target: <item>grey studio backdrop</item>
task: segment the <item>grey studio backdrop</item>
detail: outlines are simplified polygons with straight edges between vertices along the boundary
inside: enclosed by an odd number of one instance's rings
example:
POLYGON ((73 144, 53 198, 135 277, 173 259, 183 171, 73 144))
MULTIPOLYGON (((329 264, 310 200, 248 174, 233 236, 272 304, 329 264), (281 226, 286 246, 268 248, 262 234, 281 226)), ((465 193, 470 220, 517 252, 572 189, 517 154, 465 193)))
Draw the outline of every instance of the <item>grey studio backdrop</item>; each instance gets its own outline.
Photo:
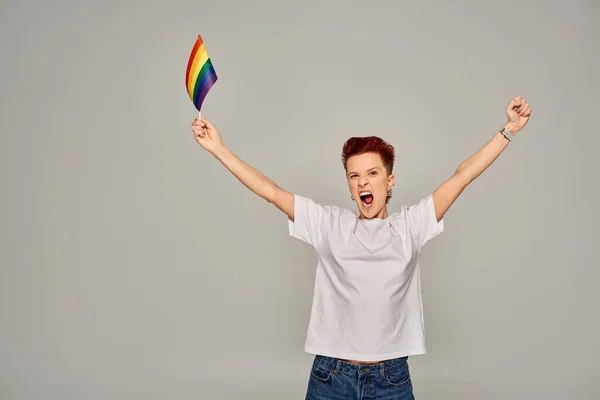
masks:
POLYGON ((197 114, 185 93, 185 68, 197 34, 202 34, 219 79, 206 99, 203 115, 214 123, 233 152, 287 189, 324 203, 353 208, 340 159, 342 143, 351 136, 376 134, 390 141, 397 149, 397 182, 390 210, 418 201, 454 172, 460 163, 488 141, 506 121, 504 107, 513 96, 523 95, 534 108, 530 123, 497 161, 465 191, 445 217, 445 232, 428 244, 421 261, 428 355, 409 358, 417 399, 600 399, 600 353, 598 231, 598 114, 600 13, 597 1, 320 2, 234 1, 105 2, 95 1, 3 1, 0 8, 1 130, 0 400, 70 399, 302 399, 313 357, 303 352, 313 290, 316 257, 310 247, 288 236, 286 216, 249 191, 193 140, 190 125, 197 114))

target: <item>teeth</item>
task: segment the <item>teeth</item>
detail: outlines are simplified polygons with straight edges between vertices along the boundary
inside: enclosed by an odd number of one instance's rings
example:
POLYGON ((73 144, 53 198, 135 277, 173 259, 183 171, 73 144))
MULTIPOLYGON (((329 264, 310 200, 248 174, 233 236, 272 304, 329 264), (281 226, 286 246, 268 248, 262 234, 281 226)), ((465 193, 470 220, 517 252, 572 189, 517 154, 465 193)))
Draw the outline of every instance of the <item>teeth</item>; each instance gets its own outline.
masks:
POLYGON ((359 194, 360 196, 367 195, 372 195, 372 193, 368 191, 363 191, 365 192, 360 192, 359 194))

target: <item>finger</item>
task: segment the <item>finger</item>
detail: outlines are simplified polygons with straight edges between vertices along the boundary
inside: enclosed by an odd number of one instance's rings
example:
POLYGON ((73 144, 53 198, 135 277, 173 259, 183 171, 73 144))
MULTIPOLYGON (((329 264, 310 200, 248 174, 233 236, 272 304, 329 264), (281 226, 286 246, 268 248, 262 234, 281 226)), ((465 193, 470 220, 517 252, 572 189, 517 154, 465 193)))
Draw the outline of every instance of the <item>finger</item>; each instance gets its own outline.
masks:
POLYGON ((513 98, 509 104, 507 108, 507 110, 514 110, 521 105, 521 101, 516 98, 513 98))
POLYGON ((202 118, 202 120, 206 125, 209 129, 214 129, 214 127, 209 120, 202 118))
POLYGON ((527 105, 527 104, 524 99, 522 100, 521 100, 519 105, 518 105, 516 110, 519 114, 520 113, 524 110, 527 105))
POLYGON ((523 109, 523 105, 522 104, 516 107, 515 108, 515 112, 519 115, 520 115, 523 109))
POLYGON ((529 109, 529 108, 530 107, 527 106, 523 107, 523 108, 519 114, 522 117, 524 117, 527 112, 529 109))
POLYGON ((525 99, 521 96, 518 96, 514 97, 514 99, 517 103, 521 104, 525 102, 525 99))
POLYGON ((191 128, 195 136, 199 136, 199 135, 203 134, 203 130, 199 126, 195 126, 191 128))
POLYGON ((524 111, 528 109, 529 107, 530 109, 530 105, 526 103, 524 103, 522 107, 522 111, 524 111))

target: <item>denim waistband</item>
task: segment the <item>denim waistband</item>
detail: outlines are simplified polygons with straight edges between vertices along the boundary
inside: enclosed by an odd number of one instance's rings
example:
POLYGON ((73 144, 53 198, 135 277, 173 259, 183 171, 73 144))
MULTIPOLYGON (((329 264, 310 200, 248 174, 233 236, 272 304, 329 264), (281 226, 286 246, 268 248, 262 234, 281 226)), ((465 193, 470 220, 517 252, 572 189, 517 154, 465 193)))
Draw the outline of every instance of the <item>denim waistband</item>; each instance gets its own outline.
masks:
POLYGON ((345 374, 355 375, 375 372, 380 374, 380 376, 384 376, 385 371, 393 371, 407 366, 408 356, 386 360, 379 363, 369 364, 355 364, 336 358, 320 355, 315 355, 314 361, 323 367, 335 373, 341 372, 345 374))

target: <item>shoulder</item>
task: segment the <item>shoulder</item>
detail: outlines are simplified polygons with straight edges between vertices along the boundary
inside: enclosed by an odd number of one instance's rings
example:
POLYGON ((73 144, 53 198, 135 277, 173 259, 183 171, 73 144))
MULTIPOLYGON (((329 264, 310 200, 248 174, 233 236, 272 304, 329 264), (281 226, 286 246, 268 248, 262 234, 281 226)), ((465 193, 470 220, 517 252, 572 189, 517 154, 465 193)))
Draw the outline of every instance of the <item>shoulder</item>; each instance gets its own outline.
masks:
POLYGON ((414 205, 407 204, 403 204, 398 207, 394 211, 390 213, 390 217, 391 221, 404 221, 408 218, 409 218, 411 213, 414 206, 414 205))
POLYGON ((323 218, 341 218, 356 217, 356 215, 350 210, 346 208, 317 201, 310 197, 294 193, 294 202, 296 208, 302 208, 313 213, 313 215, 323 218))
POLYGON ((395 211, 390 214, 392 224, 407 226, 409 227, 417 225, 423 218, 432 204, 432 196, 430 195, 421 198, 417 201, 413 203, 406 203, 398 207, 395 211))
POLYGON ((421 247, 431 239, 444 231, 444 224, 443 220, 438 221, 436 215, 433 199, 433 194, 429 194, 412 205, 404 205, 397 211, 394 220, 397 226, 401 225, 406 228, 408 232, 417 239, 418 243, 421 247))
POLYGON ((433 199, 432 194, 430 194, 421 198, 417 201, 413 203, 401 205, 393 214, 397 217, 406 219, 407 218, 413 218, 429 208, 433 205, 433 199))

